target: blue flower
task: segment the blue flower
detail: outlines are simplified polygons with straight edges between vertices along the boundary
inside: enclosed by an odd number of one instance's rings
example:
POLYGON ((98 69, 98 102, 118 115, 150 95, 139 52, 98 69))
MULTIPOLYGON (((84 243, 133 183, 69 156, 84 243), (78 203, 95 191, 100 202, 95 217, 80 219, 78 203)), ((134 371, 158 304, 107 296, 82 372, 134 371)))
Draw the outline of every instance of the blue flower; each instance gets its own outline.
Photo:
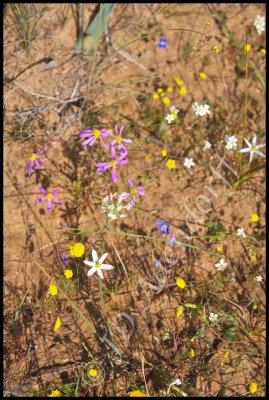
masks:
POLYGON ((159 38, 159 45, 158 43, 159 48, 166 48, 167 44, 167 39, 165 38, 159 38))
POLYGON ((160 233, 162 233, 169 234, 170 232, 170 224, 166 222, 158 220, 156 220, 155 224, 158 225, 160 233))
POLYGON ((154 262, 154 266, 157 267, 160 265, 160 260, 155 260, 154 262))

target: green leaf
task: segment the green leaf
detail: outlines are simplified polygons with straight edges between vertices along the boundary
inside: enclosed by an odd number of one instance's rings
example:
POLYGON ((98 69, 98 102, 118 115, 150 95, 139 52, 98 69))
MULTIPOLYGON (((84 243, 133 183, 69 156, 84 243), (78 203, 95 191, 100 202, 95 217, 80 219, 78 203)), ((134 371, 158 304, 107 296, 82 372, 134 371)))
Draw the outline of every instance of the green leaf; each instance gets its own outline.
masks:
POLYGON ((197 305, 190 303, 185 303, 184 306, 190 308, 197 308, 197 305))

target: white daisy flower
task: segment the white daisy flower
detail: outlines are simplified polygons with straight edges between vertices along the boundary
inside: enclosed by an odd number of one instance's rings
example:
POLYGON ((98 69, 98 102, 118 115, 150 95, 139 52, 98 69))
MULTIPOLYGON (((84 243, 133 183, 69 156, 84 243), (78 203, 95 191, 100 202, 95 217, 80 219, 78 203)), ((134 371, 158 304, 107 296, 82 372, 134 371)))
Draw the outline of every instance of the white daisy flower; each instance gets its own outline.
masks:
POLYGON ((244 237, 245 239, 246 235, 244 229, 245 228, 238 228, 237 231, 237 236, 242 237, 244 237))
POLYGON ((230 136, 226 135, 225 138, 225 142, 227 143, 225 147, 226 147, 227 151, 228 150, 236 149, 238 145, 238 139, 234 136, 230 136))
POLYGON ((209 318, 209 320, 213 323, 217 322, 219 316, 217 315, 219 314, 214 313, 210 313, 209 318))
POLYGON ((178 114, 179 110, 180 109, 178 109, 174 106, 170 106, 172 107, 169 107, 170 112, 173 113, 178 114))
POLYGON ((261 282, 263 279, 261 275, 257 276, 255 278, 257 282, 261 282))
POLYGON ((196 102, 195 101, 192 105, 192 107, 196 115, 201 116, 203 116, 207 114, 209 114, 212 112, 209 109, 209 105, 206 104, 202 105, 202 104, 200 105, 196 102))
POLYGON ((265 16, 263 16, 257 15, 255 20, 253 24, 257 30, 257 31, 259 35, 263 32, 265 31, 265 16))
POLYGON ((227 264, 224 259, 222 259, 218 262, 220 263, 216 263, 215 266, 217 270, 221 272, 225 270, 227 266, 227 264))
POLYGON ((169 124, 176 118, 171 114, 167 114, 165 118, 165 121, 166 119, 169 124))
POLYGON ((97 253, 93 248, 92 252, 92 256, 93 262, 86 260, 84 260, 84 263, 89 266, 92 267, 88 272, 87 275, 88 277, 92 276, 95 272, 97 272, 100 278, 103 279, 104 279, 103 272, 102 274, 102 269, 105 270, 110 270, 114 268, 112 265, 108 264, 103 264, 103 262, 106 258, 108 254, 108 253, 103 254, 100 258, 99 260, 97 254, 97 253))
POLYGON ((257 138, 255 133, 252 142, 251 144, 245 137, 244 139, 248 146, 249 147, 239 150, 240 153, 250 152, 250 158, 249 162, 250 164, 252 160, 255 153, 260 156, 264 158, 266 158, 266 156, 261 152, 258 149, 265 146, 265 144, 257 145, 256 144, 256 140, 257 138))
POLYGON ((190 158, 185 158, 184 163, 184 165, 185 167, 190 169, 191 167, 195 165, 195 164, 192 158, 188 159, 190 158))

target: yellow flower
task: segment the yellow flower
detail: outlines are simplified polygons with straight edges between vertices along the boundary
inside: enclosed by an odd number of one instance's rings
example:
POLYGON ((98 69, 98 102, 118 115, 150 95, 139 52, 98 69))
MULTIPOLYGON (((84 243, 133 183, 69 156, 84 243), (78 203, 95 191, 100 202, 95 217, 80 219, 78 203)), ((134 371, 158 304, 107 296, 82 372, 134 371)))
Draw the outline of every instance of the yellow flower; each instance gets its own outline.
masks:
POLYGON ((166 163, 165 163, 168 169, 174 169, 176 167, 176 163, 175 160, 169 159, 168 159, 166 163))
POLYGON ((258 308, 257 304, 253 304, 253 308, 252 306, 253 310, 256 310, 258 308))
POLYGON ((229 351, 225 351, 224 356, 226 358, 230 357, 229 356, 229 351))
POLYGON ((58 290, 57 286, 53 283, 51 283, 48 290, 49 290, 50 294, 53 296, 57 295, 58 291, 58 290))
POLYGON ((69 250, 70 250, 70 254, 75 257, 80 257, 84 254, 85 250, 85 246, 81 243, 77 243, 75 244, 68 244, 69 250))
POLYGON ((179 91, 180 96, 184 96, 187 92, 187 89, 185 87, 181 87, 179 91))
POLYGON ((154 98, 152 99, 158 99, 159 97, 158 93, 154 93, 152 97, 154 98))
POLYGON ((219 53, 220 50, 218 46, 215 45, 211 48, 217 52, 215 53, 219 53))
POLYGON ((177 114, 172 112, 171 114, 174 118, 175 120, 177 118, 177 114))
POLYGON ((73 275, 73 271, 69 269, 66 269, 64 272, 64 274, 67 279, 71 279, 73 275))
POLYGON ((254 222, 258 222, 259 220, 259 216, 256 214, 252 214, 251 216, 251 220, 254 222))
POLYGON ((90 369, 88 372, 88 373, 91 377, 95 377, 99 374, 98 373, 96 369, 90 369))
POLYGON ((52 390, 51 395, 50 393, 49 397, 61 397, 62 395, 60 391, 58 390, 52 390))
POLYGON ((222 246, 220 245, 216 247, 216 250, 221 253, 223 250, 222 246))
POLYGON ((200 72, 199 74, 202 79, 206 79, 207 77, 207 76, 204 72, 200 72))
POLYGON ((189 342, 194 343, 195 339, 193 338, 189 340, 191 341, 189 342))
POLYGON ((59 329, 61 325, 61 321, 60 317, 57 317, 54 328, 54 332, 55 331, 59 329))
POLYGON ((134 390, 136 391, 132 391, 129 395, 131 397, 150 397, 149 395, 144 393, 139 390, 134 390))
POLYGON ((179 288, 184 289, 186 285, 185 280, 179 277, 176 279, 176 284, 179 288))
POLYGON ((167 90, 168 93, 172 93, 173 91, 172 87, 168 87, 167 90))
POLYGON ((258 386, 256 382, 252 382, 249 386, 250 393, 255 394, 257 390, 258 386))
POLYGON ((166 96, 163 100, 163 103, 168 105, 169 103, 170 105, 170 99, 167 97, 166 96))
POLYGON ((244 48, 246 52, 249 52, 251 50, 251 46, 248 42, 247 45, 246 43, 244 48))
POLYGON ((167 152, 164 148, 162 151, 162 156, 165 157, 166 157, 167 153, 167 152))
POLYGON ((189 353, 191 357, 194 357, 195 356, 195 352, 193 348, 191 348, 189 353))
POLYGON ((184 309, 184 307, 180 305, 180 306, 177 307, 176 313, 176 317, 180 317, 183 313, 184 309))
POLYGON ((163 89, 162 88, 158 88, 157 91, 157 93, 161 94, 162 92, 163 94, 163 89))
POLYGON ((179 86, 180 86, 184 83, 183 82, 180 78, 176 77, 173 77, 173 81, 179 86))
POLYGON ((266 50, 267 49, 263 48, 259 50, 261 51, 260 52, 265 55, 266 55, 266 50))
POLYGON ((198 47, 194 45, 192 48, 192 51, 197 51, 198 49, 198 47))

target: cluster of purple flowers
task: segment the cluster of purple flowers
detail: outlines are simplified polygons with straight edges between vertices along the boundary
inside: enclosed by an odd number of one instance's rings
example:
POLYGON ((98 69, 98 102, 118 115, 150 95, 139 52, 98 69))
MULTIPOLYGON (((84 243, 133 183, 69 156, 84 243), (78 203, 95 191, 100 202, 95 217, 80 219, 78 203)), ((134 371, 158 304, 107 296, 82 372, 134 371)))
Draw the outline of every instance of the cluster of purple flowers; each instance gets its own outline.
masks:
MULTIPOLYGON (((127 139, 122 137, 122 133, 124 129, 124 126, 121 126, 119 130, 117 125, 115 125, 115 133, 110 129, 104 128, 100 129, 91 129, 81 130, 80 137, 87 140, 82 141, 82 145, 89 146, 93 146, 99 137, 101 145, 110 153, 110 160, 103 162, 99 162, 95 164, 96 169, 96 173, 100 173, 110 168, 111 168, 111 173, 112 181, 116 184, 118 180, 118 176, 117 171, 118 167, 122 166, 128 163, 128 151, 124 144, 128 143, 132 143, 132 139, 127 139), (110 138, 113 140, 107 145, 102 138, 110 138), (120 154, 116 157, 116 152, 117 148, 120 154)), ((124 197, 125 198, 129 197, 129 195, 132 195, 132 205, 135 206, 135 195, 137 194, 143 196, 144 194, 144 189, 142 186, 134 187, 132 180, 128 177, 129 188, 130 186, 130 192, 126 193, 124 197)))

